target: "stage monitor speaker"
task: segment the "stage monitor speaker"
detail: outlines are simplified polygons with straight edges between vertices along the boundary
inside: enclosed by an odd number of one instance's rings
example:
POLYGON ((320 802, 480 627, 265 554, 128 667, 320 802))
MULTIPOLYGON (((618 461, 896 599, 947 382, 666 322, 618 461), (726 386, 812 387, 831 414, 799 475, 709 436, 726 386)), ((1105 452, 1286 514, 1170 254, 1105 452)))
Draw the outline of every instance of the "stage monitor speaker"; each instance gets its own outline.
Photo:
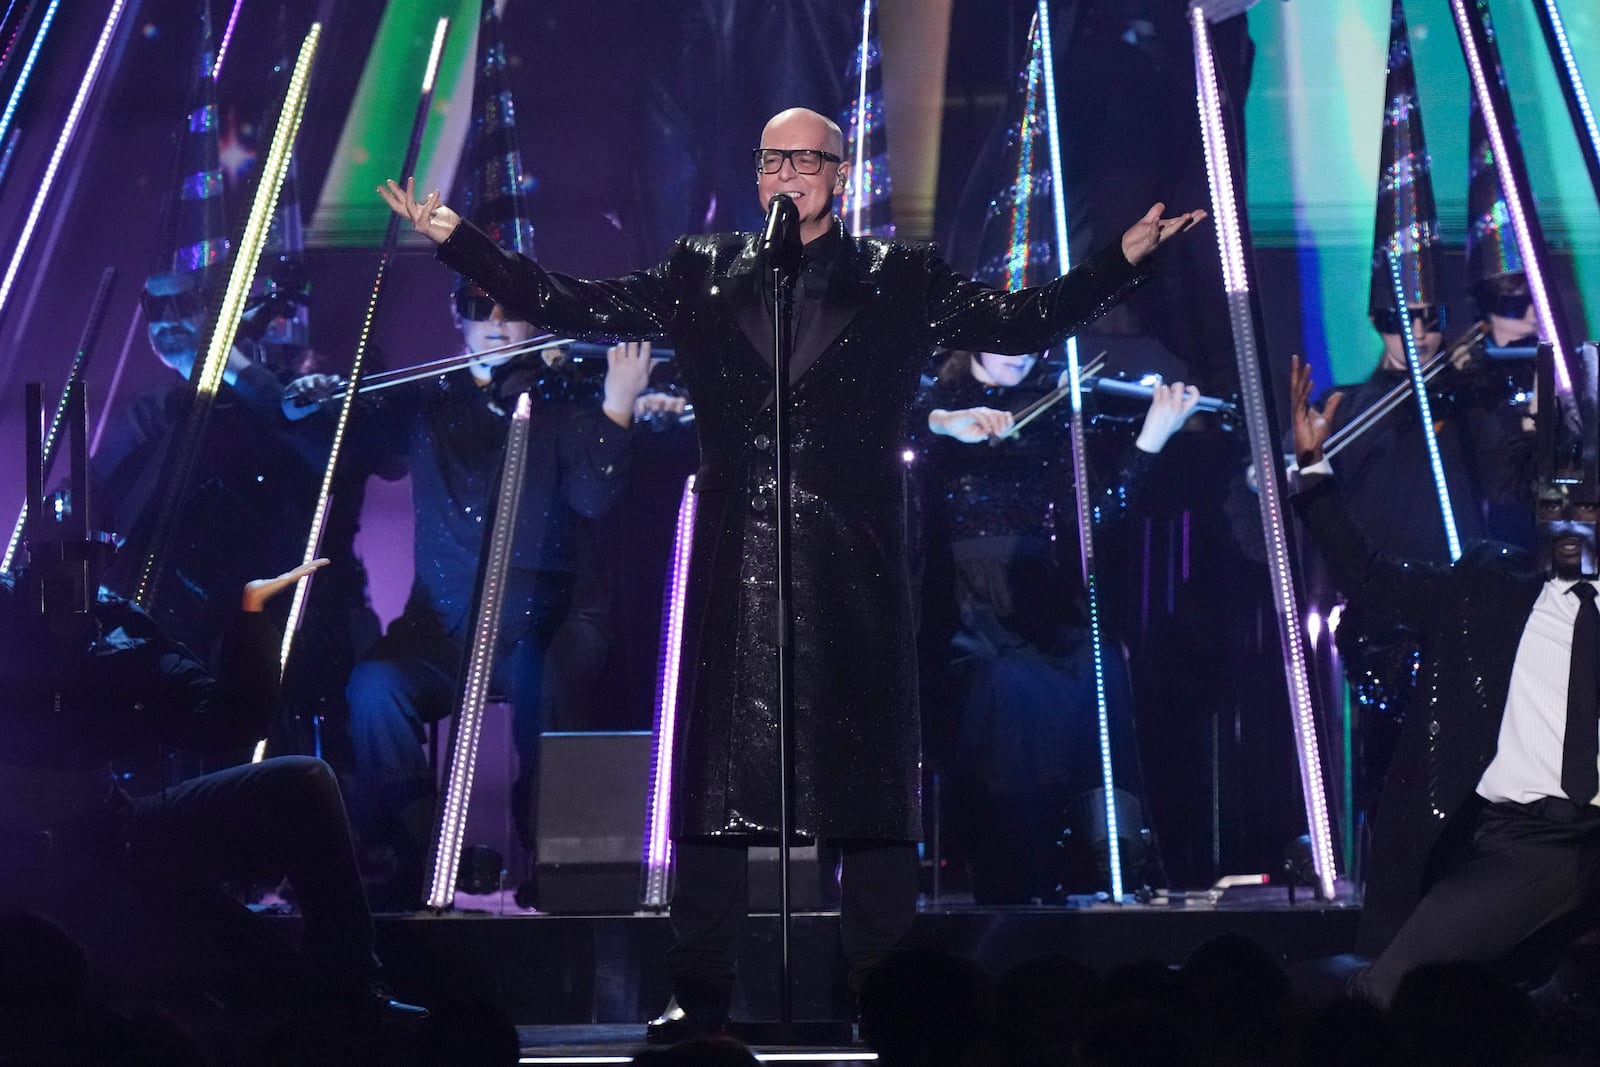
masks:
POLYGON ((652 755, 652 733, 642 732, 547 733, 543 735, 538 820, 539 909, 553 913, 631 913, 639 908, 643 843, 652 755))

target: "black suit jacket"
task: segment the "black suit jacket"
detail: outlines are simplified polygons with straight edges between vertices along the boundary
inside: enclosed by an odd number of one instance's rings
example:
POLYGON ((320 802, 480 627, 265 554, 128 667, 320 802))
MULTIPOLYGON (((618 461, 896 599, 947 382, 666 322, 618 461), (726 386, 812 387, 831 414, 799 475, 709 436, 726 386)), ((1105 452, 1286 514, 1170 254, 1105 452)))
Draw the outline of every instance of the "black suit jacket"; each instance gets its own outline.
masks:
MULTIPOLYGON (((935 345, 1016 353, 1046 349, 1098 315, 1145 275, 1112 247, 1049 285, 1007 294, 956 274, 929 247, 847 235, 835 220, 843 251, 833 262, 821 306, 797 337, 789 412, 795 684, 794 825, 802 834, 911 840, 920 838, 920 732, 917 715, 915 649, 907 567, 903 450, 920 371, 935 345)), ((701 457, 693 541, 673 819, 676 836, 770 836, 778 827, 775 637, 771 324, 762 297, 756 234, 719 234, 680 238, 663 264, 610 281, 585 281, 547 271, 524 257, 500 251, 479 231, 464 223, 439 249, 439 258, 483 287, 514 314, 557 334, 600 341, 635 337, 670 341, 695 405, 701 457)))
POLYGON ((1293 500, 1328 566, 1337 588, 1377 626, 1405 625, 1421 635, 1422 655, 1416 693, 1381 793, 1357 949, 1370 955, 1382 951, 1407 917, 1454 840, 1452 830, 1469 828, 1478 782, 1494 755, 1520 637, 1545 579, 1541 565, 1523 548, 1479 541, 1451 567, 1392 559, 1377 551, 1352 516, 1335 478, 1307 475, 1293 500))

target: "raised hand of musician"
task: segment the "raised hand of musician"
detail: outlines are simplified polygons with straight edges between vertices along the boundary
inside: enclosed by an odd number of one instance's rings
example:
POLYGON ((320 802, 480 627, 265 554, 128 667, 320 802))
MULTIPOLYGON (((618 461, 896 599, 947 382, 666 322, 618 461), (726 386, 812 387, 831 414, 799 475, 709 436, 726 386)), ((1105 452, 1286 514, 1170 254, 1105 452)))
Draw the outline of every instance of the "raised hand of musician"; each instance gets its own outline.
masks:
POLYGON ((281 407, 284 417, 292 421, 304 418, 316 412, 342 385, 342 381, 337 375, 317 374, 306 374, 292 380, 284 387, 281 399, 281 407))
POLYGON ((1201 393, 1197 387, 1179 381, 1168 384, 1156 384, 1153 389, 1151 402, 1135 445, 1145 452, 1157 453, 1184 424, 1201 399, 1201 393))
POLYGON ((1207 217, 1207 211, 1195 210, 1170 218, 1161 217, 1166 205, 1158 202, 1151 207, 1144 216, 1124 233, 1121 242, 1122 251, 1129 264, 1137 264, 1174 236, 1191 228, 1207 217))
POLYGON ((1331 433, 1336 413, 1343 396, 1342 392, 1336 392, 1328 396, 1321 410, 1309 403, 1314 384, 1309 366, 1296 354, 1291 361, 1291 409, 1297 466, 1303 470, 1323 459, 1323 445, 1331 433))
POLYGON ((618 426, 629 427, 634 419, 635 404, 648 387, 651 364, 650 360, 651 344, 647 342, 627 342, 613 346, 607 352, 607 369, 604 381, 603 411, 618 426))
POLYGON ((984 407, 952 410, 937 409, 929 413, 928 421, 929 427, 935 434, 947 436, 964 443, 980 443, 1006 433, 1013 424, 1014 418, 1011 412, 984 407))
POLYGON ((299 566, 274 578, 252 580, 245 585, 241 601, 241 608, 246 612, 261 612, 268 601, 285 589, 290 587, 301 578, 327 565, 330 561, 326 558, 320 558, 299 566))
POLYGON ((461 218, 451 209, 442 203, 440 193, 436 188, 420 203, 415 198, 415 178, 407 178, 403 188, 392 179, 387 180, 384 186, 378 187, 377 192, 395 213, 409 220, 415 229, 437 243, 443 244, 459 223, 461 218))

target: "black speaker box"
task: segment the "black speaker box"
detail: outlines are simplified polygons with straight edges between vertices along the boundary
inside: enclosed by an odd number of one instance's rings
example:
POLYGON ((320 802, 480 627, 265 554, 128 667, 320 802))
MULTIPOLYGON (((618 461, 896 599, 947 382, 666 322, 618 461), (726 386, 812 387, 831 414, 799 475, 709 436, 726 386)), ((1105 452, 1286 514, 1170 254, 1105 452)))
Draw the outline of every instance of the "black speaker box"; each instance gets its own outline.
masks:
POLYGON ((537 828, 539 844, 539 907, 552 913, 630 913, 638 909, 652 751, 652 734, 648 732, 544 733, 537 828))

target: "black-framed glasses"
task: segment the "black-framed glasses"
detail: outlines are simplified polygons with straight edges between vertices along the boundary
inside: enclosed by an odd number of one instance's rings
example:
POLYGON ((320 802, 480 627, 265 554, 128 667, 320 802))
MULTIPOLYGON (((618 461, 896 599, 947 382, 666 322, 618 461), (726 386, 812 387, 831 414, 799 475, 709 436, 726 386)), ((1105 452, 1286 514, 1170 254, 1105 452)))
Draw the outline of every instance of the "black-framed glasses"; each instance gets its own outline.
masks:
MULTIPOLYGON (((1422 333, 1443 332, 1447 319, 1446 308, 1441 305, 1426 305, 1408 309, 1414 328, 1420 323, 1422 333)), ((1397 335, 1402 333, 1403 328, 1399 313, 1393 308, 1375 308, 1371 313, 1374 324, 1381 333, 1397 335)))
POLYGON ((475 288, 466 288, 454 292, 454 305, 457 315, 464 321, 480 322, 490 320, 497 302, 483 290, 475 288))
POLYGON ((758 173, 772 174, 779 173, 786 159, 797 173, 807 175, 820 173, 824 162, 841 163, 842 157, 822 150, 757 148, 751 152, 758 173))
POLYGON ((146 291, 141 291, 141 304, 147 322, 175 322, 202 316, 207 312, 209 304, 209 294, 203 287, 194 287, 177 292, 157 295, 146 291))

